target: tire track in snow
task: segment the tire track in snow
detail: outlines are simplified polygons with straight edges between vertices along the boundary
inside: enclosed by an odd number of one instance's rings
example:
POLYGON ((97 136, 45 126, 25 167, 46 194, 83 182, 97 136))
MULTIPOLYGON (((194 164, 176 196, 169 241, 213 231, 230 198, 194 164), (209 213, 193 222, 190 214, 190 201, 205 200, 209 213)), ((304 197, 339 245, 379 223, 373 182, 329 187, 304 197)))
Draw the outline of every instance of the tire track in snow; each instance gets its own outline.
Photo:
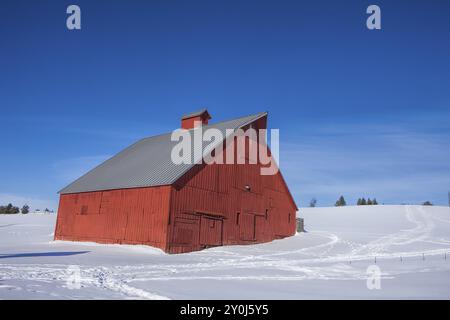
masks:
POLYGON ((280 252, 265 254, 237 255, 225 254, 235 258, 223 260, 219 259, 184 265, 164 265, 172 272, 160 273, 153 271, 151 275, 142 273, 135 281, 157 280, 222 279, 305 279, 318 278, 316 279, 333 278, 338 275, 332 270, 339 270, 338 274, 345 278, 351 277, 351 272, 354 272, 353 276, 358 278, 359 271, 350 267, 350 270, 338 268, 342 264, 352 260, 358 261, 371 259, 375 256, 382 258, 415 257, 423 254, 432 255, 442 254, 448 251, 448 248, 413 251, 415 250, 406 251, 392 250, 393 247, 428 241, 432 241, 430 234, 434 227, 431 216, 423 210, 416 210, 410 207, 405 207, 405 218, 414 225, 411 229, 401 230, 395 233, 383 236, 366 244, 360 244, 342 239, 334 233, 322 231, 315 231, 308 233, 326 238, 329 241, 314 246, 280 252), (242 276, 243 275, 224 275, 203 276, 200 272, 209 272, 224 273, 232 269, 256 269, 260 272, 265 269, 272 273, 282 270, 297 272, 298 275, 290 276, 275 274, 271 275, 267 274, 242 276), (350 248, 348 253, 338 254, 330 254, 338 243, 346 244, 350 248), (315 266, 313 264, 322 264, 331 263, 335 265, 315 266), (312 257, 309 258, 295 256, 305 254, 312 257))
MULTIPOLYGON (((434 229, 434 224, 429 214, 425 212, 421 207, 418 213, 414 208, 405 205, 405 218, 416 226, 412 229, 402 230, 396 233, 387 235, 363 245, 359 248, 352 251, 350 256, 360 256, 365 254, 369 257, 385 253, 389 253, 389 249, 393 246, 400 246, 422 241, 428 238, 430 233, 434 229)), ((422 250, 420 254, 424 253, 422 250)))
POLYGON ((338 236, 332 233, 324 231, 312 231, 308 233, 313 235, 317 235, 325 238, 330 241, 324 243, 309 247, 293 250, 286 251, 267 254, 258 257, 265 259, 280 256, 296 254, 307 254, 319 257, 323 257, 324 256, 333 249, 336 244, 342 240, 338 236), (322 252, 316 253, 316 251, 321 249, 326 249, 322 252))
MULTIPOLYGON (((93 268, 80 266, 80 275, 79 282, 81 291, 83 287, 95 287, 109 291, 117 292, 127 298, 138 299, 163 300, 169 299, 166 297, 140 289, 131 286, 114 271, 117 267, 97 267, 93 268)), ((12 265, 0 264, 0 281, 10 280, 33 281, 58 284, 61 287, 67 287, 67 282, 70 275, 67 271, 68 265, 59 265, 45 264, 29 265, 16 264, 12 265)))

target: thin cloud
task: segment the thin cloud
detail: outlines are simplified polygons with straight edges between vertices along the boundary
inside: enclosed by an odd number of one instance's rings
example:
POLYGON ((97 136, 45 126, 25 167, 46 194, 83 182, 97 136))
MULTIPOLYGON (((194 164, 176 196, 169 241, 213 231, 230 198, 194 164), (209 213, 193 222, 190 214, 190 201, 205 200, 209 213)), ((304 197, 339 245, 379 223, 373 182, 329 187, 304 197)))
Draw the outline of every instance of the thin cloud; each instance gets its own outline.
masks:
POLYGON ((446 131, 437 132, 427 122, 415 129, 409 122, 402 125, 382 124, 355 125, 343 124, 316 126, 307 135, 308 127, 304 128, 305 134, 296 141, 281 144, 281 167, 295 196, 303 207, 313 197, 318 198, 321 205, 332 205, 341 193, 353 202, 359 197, 377 197, 381 202, 392 203, 401 203, 405 202, 418 203, 427 200, 446 205, 447 192, 450 187, 450 149, 448 145, 450 136, 446 131))

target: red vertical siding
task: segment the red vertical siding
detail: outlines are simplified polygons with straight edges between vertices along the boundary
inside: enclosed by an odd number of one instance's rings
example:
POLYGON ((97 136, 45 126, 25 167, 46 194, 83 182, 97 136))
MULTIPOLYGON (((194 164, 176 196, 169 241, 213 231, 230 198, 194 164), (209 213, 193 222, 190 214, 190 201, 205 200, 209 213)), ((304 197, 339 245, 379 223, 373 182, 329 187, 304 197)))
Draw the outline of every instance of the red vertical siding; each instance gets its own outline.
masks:
POLYGON ((222 245, 223 241, 222 237, 223 227, 223 222, 222 218, 217 217, 217 218, 205 215, 201 215, 200 218, 200 233, 199 231, 200 236, 199 241, 200 245, 205 246, 217 246, 222 245))
POLYGON ((62 240, 85 241, 92 241, 104 243, 146 244, 166 250, 167 242, 167 228, 169 216, 170 186, 141 188, 106 191, 100 191, 75 194, 67 194, 61 195, 55 234, 55 239, 62 240))
MULTIPOLYGON (((197 165, 178 181, 173 187, 170 214, 171 220, 187 214, 201 216, 192 222, 191 232, 200 234, 190 237, 191 245, 181 245, 169 240, 169 252, 177 253, 198 250, 214 244, 206 244, 202 240, 203 235, 202 226, 203 217, 212 216, 218 218, 222 223, 216 227, 221 228, 222 244, 247 244, 270 241, 274 239, 295 235, 296 225, 295 215, 297 208, 280 172, 270 176, 260 175, 261 164, 248 164, 248 152, 244 155, 247 164, 225 164, 197 165)), ((260 129, 266 128, 267 117, 263 117, 252 124, 254 128, 260 129)), ((172 224, 168 230, 172 235, 177 233, 177 227, 172 224)), ((219 233, 215 230, 210 230, 209 237, 219 233)), ((230 146, 224 146, 223 153, 230 146)), ((235 162, 237 158, 235 144, 235 162)))
MULTIPOLYGON (((221 224, 216 226, 221 229, 222 244, 247 244, 265 242, 295 234, 296 224, 295 218, 296 206, 280 172, 271 176, 264 176, 260 174, 261 164, 213 164, 211 165, 198 165, 189 172, 176 183, 173 188, 170 213, 172 218, 176 220, 181 216, 188 214, 201 216, 192 223, 191 229, 193 233, 199 232, 199 236, 192 236, 189 241, 191 245, 169 241, 169 252, 176 253, 192 251, 215 245, 213 241, 207 243, 201 240, 204 236, 202 228, 203 217, 211 216, 221 220, 221 224), (249 191, 246 186, 250 187, 249 191)), ((169 229, 172 235, 178 232, 177 226, 171 225, 169 229)), ((218 230, 209 230, 209 236, 213 237, 213 234, 219 234, 218 230)))

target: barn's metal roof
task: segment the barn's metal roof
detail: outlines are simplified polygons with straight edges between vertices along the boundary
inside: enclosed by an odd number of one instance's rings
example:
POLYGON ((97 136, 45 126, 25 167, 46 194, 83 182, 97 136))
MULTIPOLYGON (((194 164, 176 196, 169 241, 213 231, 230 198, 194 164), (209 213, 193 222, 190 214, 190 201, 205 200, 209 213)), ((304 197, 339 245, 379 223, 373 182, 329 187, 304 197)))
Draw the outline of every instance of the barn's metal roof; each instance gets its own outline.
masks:
MULTIPOLYGON (((174 183, 190 169, 195 165, 195 161, 191 164, 174 164, 171 159, 171 154, 173 147, 179 142, 175 141, 171 141, 171 132, 169 133, 142 139, 115 155, 59 191, 62 194, 118 189, 167 185, 174 183)), ((203 126, 203 130, 210 128, 215 128, 221 131, 225 138, 226 129, 231 129, 236 130, 268 114, 265 112, 253 115, 209 125, 203 126)), ((192 129, 188 131, 192 135, 196 129, 192 129)), ((212 150, 213 146, 209 144, 208 148, 212 150)), ((204 143, 202 147, 204 149, 207 143, 204 143)))

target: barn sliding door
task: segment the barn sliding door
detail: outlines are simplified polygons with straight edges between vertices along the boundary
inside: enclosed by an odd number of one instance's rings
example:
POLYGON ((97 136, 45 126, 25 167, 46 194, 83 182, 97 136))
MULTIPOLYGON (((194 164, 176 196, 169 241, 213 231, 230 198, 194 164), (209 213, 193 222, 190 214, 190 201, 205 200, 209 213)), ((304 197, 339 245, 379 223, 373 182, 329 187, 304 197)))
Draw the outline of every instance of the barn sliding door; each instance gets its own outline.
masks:
POLYGON ((174 231, 172 235, 172 243, 176 245, 189 246, 193 247, 198 245, 199 238, 199 217, 195 215, 187 214, 180 214, 175 217, 174 226, 174 231))
POLYGON ((255 216, 254 214, 244 213, 240 218, 240 224, 239 228, 240 236, 240 240, 249 241, 255 240, 255 216))
POLYGON ((222 232, 223 222, 221 218, 217 218, 206 216, 201 216, 200 223, 200 245, 213 246, 218 246, 222 245, 222 232))

